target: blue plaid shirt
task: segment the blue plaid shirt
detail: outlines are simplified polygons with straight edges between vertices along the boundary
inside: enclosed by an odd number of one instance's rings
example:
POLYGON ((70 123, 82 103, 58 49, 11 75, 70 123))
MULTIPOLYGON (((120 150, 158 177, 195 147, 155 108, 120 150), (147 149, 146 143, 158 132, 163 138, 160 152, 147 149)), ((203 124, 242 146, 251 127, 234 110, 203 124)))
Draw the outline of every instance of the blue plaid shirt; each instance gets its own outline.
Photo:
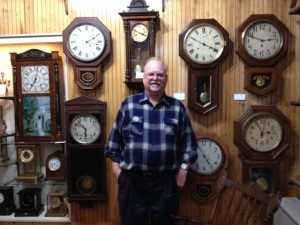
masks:
POLYGON ((119 110, 108 141, 105 151, 106 156, 119 163, 120 167, 127 170, 135 169, 145 171, 152 171, 177 170, 182 162, 191 163, 195 161, 197 157, 197 144, 187 112, 183 104, 177 99, 164 95, 163 99, 157 106, 153 107, 145 93, 141 93, 135 95, 129 96, 122 104, 119 110))

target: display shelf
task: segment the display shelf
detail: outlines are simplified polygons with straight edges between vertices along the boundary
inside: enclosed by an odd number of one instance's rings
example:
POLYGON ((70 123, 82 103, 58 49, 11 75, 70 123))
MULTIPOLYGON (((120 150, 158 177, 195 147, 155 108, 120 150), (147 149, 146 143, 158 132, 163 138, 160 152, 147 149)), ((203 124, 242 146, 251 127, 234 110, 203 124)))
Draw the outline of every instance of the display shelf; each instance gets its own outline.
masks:
POLYGON ((69 203, 68 205, 68 214, 64 217, 46 217, 45 215, 47 211, 47 206, 44 207, 44 211, 37 217, 15 217, 14 213, 8 216, 0 216, 0 221, 3 222, 42 222, 61 223, 70 223, 71 221, 70 214, 71 216, 71 208, 69 203))

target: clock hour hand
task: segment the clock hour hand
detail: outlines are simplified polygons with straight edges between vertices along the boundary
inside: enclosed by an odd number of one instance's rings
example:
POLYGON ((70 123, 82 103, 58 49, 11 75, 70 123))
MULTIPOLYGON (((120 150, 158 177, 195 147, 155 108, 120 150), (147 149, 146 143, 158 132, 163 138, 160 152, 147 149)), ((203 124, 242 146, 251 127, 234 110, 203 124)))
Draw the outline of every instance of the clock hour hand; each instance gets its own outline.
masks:
POLYGON ((37 71, 34 79, 32 83, 31 84, 31 89, 37 80, 37 76, 38 72, 37 71))
POLYGON ((208 45, 204 42, 199 41, 196 39, 192 37, 190 37, 190 38, 199 43, 203 45, 204 46, 208 47, 210 49, 214 49, 214 48, 208 45))
POLYGON ((204 159, 205 159, 208 165, 212 168, 214 167, 210 164, 210 163, 203 151, 202 151, 200 147, 199 148, 200 150, 204 159))
POLYGON ((262 39, 254 36, 255 35, 250 35, 251 38, 258 40, 262 42, 268 41, 272 41, 275 39, 270 38, 266 39, 262 39))

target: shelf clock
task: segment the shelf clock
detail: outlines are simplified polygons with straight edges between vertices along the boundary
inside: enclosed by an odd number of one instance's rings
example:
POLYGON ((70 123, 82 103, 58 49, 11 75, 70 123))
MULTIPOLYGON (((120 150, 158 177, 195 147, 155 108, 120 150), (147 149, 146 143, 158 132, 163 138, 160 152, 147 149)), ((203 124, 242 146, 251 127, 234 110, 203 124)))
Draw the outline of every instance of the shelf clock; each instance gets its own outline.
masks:
POLYGON ((197 152, 198 156, 197 160, 190 166, 191 171, 190 175, 191 185, 190 184, 192 194, 195 199, 201 202, 210 201, 215 197, 218 190, 218 185, 220 181, 227 177, 226 171, 228 164, 228 145, 218 136, 214 133, 210 132, 197 132, 196 135, 198 146, 197 152))
POLYGON ((40 188, 25 188, 23 189, 17 193, 18 195, 19 206, 15 211, 15 216, 18 217, 37 217, 44 211, 44 207, 42 203, 41 198, 42 189, 40 188))
POLYGON ((35 183, 43 177, 43 173, 42 175, 41 170, 40 146, 38 145, 18 145, 16 146, 18 157, 18 175, 16 179, 19 181, 26 181, 35 183))
POLYGON ((273 14, 251 14, 236 30, 236 53, 243 59, 246 64, 245 67, 245 75, 244 88, 254 94, 262 96, 271 92, 277 88, 277 64, 281 58, 285 55, 288 49, 288 38, 289 32, 285 25, 273 14))
POLYGON ((66 203, 65 204, 65 200, 67 196, 66 191, 62 190, 58 190, 56 191, 52 191, 47 194, 47 211, 45 215, 47 217, 63 217, 67 215, 68 213, 68 207, 66 203))
POLYGON ((9 186, 0 186, 0 216, 3 215, 10 215, 15 211, 16 207, 14 201, 14 191, 13 187, 9 186))
POLYGON ((143 90, 142 77, 143 79, 143 69, 148 58, 149 58, 155 55, 155 37, 157 29, 157 25, 159 16, 159 12, 155 11, 147 11, 148 6, 145 0, 132 0, 128 7, 129 11, 125 11, 118 13, 123 18, 125 34, 126 56, 125 83, 128 87, 136 90, 139 92, 143 90))
POLYGON ((193 19, 184 29, 179 35, 179 55, 188 65, 188 87, 188 94, 189 98, 188 103, 188 107, 204 115, 218 107, 219 101, 219 66, 220 64, 228 54, 229 50, 229 33, 214 19, 193 19))
POLYGON ((83 203, 106 200, 106 170, 104 154, 105 137, 106 103, 86 96, 82 96, 65 102, 66 127, 69 127, 66 131, 67 166, 68 199, 72 202, 73 201, 83 203))
POLYGON ((57 51, 49 53, 36 49, 32 49, 19 54, 15 53, 11 53, 11 62, 13 69, 13 81, 15 101, 15 122, 16 134, 15 138, 16 142, 53 142, 63 140, 63 129, 60 122, 63 121, 63 106, 62 102, 64 101, 64 78, 62 70, 62 60, 57 51))
POLYGON ((66 165, 67 163, 65 158, 66 158, 64 151, 58 150, 47 156, 45 166, 46 167, 45 180, 51 180, 62 181, 66 180, 66 165))
POLYGON ((77 17, 67 26, 63 32, 63 46, 64 52, 69 59, 73 62, 74 66, 74 78, 75 82, 81 89, 88 90, 92 90, 96 88, 103 83, 103 62, 109 55, 111 51, 111 33, 109 29, 96 17, 77 17))

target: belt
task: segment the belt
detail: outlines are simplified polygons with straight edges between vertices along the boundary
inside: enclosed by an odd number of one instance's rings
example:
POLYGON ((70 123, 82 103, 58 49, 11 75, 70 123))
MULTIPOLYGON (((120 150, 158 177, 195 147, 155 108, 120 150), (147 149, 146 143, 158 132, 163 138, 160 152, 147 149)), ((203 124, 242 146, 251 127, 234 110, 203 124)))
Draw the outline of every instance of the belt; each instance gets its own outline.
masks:
POLYGON ((178 172, 176 171, 168 171, 154 172, 150 172, 138 170, 122 170, 123 173, 127 175, 130 175, 143 178, 146 179, 157 179, 166 177, 175 175, 178 172))

